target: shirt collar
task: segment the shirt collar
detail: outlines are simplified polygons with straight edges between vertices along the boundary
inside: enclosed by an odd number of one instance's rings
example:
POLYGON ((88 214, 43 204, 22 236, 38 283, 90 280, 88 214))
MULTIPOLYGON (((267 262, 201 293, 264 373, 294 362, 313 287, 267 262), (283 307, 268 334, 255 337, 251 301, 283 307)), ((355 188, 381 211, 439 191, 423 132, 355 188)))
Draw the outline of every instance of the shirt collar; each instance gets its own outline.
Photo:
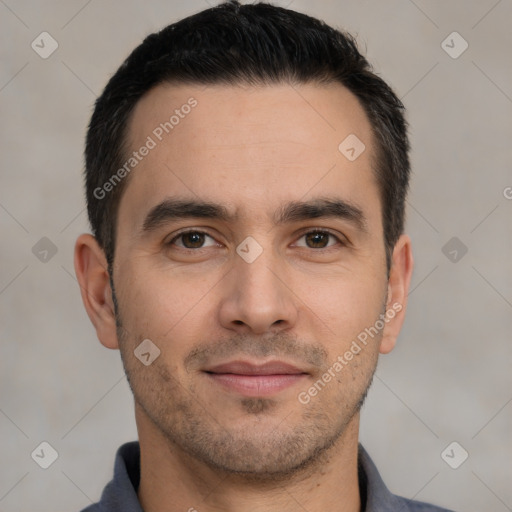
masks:
POLYGON ((410 509, 403 500, 390 492, 384 483, 375 465, 366 451, 361 444, 359 444, 358 455, 358 464, 359 484, 361 500, 362 505, 361 510, 365 512, 390 512, 399 511, 406 512, 410 509))
MULTIPOLYGON (((140 479, 140 447, 138 442, 134 441, 122 445, 117 451, 114 469, 114 478, 104 489, 100 503, 100 510, 116 512, 143 512, 137 496, 137 492, 140 479)), ((383 481, 375 465, 364 448, 359 443, 358 452, 358 472, 362 511, 367 512, 393 512, 397 510, 407 512, 409 508, 404 500, 390 493, 383 481)))

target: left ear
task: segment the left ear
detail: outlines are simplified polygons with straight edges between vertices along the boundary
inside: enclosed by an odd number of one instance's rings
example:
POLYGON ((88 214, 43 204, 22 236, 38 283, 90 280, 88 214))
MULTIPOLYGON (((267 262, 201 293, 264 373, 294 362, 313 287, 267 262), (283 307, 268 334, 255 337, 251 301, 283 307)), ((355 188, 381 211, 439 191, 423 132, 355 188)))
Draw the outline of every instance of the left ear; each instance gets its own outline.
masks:
POLYGON ((409 235, 401 235, 396 243, 393 251, 389 278, 388 283, 388 295, 386 307, 386 314, 385 325, 379 351, 383 354, 389 353, 394 347, 398 336, 404 321, 411 278, 413 267, 413 260, 411 242, 409 235))

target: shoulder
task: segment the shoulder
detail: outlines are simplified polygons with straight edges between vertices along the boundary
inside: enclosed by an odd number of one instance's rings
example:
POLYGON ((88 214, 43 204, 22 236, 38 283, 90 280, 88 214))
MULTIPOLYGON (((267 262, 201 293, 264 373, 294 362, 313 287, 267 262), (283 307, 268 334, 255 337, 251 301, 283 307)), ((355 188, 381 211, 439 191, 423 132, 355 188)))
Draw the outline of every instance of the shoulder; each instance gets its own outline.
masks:
POLYGON ((123 444, 117 451, 114 466, 114 474, 113 478, 105 487, 103 491, 99 503, 91 504, 80 512, 142 512, 138 499, 137 494, 140 477, 140 447, 138 441, 123 444))
POLYGON ((402 502, 403 507, 401 512, 453 512, 453 511, 430 504, 423 502, 416 501, 400 497, 396 497, 402 502))
POLYGON ((361 444, 359 444, 358 461, 358 473, 360 489, 360 494, 362 497, 365 512, 454 512, 443 508, 430 504, 398 496, 390 492, 386 486, 371 458, 361 444))

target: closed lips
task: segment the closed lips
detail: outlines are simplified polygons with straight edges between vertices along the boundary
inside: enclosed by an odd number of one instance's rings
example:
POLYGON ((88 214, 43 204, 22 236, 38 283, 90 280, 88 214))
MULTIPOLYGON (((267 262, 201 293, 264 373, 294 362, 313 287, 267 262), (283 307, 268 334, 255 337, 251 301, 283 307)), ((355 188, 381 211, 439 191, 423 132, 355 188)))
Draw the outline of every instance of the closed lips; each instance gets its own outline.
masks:
POLYGON ((262 364, 258 364, 242 361, 234 361, 232 362, 225 363, 203 370, 208 373, 219 374, 231 374, 253 376, 278 375, 290 375, 305 374, 306 372, 288 363, 280 361, 273 361, 262 364))

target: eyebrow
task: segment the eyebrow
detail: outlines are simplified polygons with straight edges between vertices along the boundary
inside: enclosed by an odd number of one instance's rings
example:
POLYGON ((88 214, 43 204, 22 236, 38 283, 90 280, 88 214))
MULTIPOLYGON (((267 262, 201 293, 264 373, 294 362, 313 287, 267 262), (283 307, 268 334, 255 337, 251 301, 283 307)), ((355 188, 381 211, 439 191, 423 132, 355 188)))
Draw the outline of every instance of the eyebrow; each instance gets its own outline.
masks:
MULTIPOLYGON (((291 201, 281 206, 273 216, 274 224, 279 225, 319 218, 336 218, 350 222, 360 231, 367 232, 367 221, 361 208, 345 200, 338 198, 316 198, 308 201, 291 201)), ((202 218, 227 222, 235 222, 240 216, 236 213, 231 213, 224 205, 207 201, 167 198, 150 210, 146 216, 142 228, 142 233, 148 233, 157 229, 171 220, 194 218, 202 218)))

